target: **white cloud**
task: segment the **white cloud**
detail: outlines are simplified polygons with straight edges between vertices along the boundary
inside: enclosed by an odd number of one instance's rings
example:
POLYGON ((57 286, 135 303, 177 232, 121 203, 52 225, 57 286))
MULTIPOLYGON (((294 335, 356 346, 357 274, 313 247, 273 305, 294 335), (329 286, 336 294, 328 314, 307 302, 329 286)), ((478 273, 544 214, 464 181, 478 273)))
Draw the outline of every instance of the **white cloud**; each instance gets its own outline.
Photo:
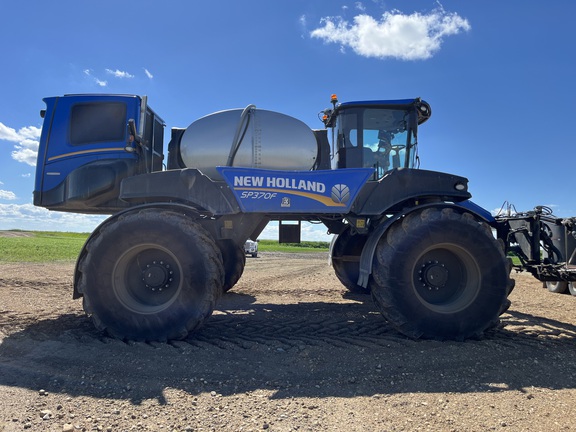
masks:
POLYGON ((117 78, 134 78, 134 75, 132 75, 129 73, 125 71, 121 71, 117 69, 116 70, 106 69, 106 72, 111 75, 112 75, 117 78))
POLYGON ((85 75, 93 79, 93 80, 98 86, 102 87, 106 87, 108 83, 104 80, 102 80, 94 76, 93 77, 92 70, 90 69, 85 69, 83 72, 85 75))
POLYGON ((144 67, 144 71, 146 75, 149 79, 152 79, 153 78, 153 74, 149 72, 149 70, 145 68, 144 67))
POLYGON ((20 138, 17 132, 13 129, 6 126, 2 123, 0 121, 0 140, 13 141, 19 141, 20 138))
POLYGON ((365 14, 354 16, 352 24, 340 17, 326 17, 321 20, 323 26, 314 30, 310 33, 311 37, 322 39, 328 43, 338 43, 342 48, 349 47, 357 54, 362 56, 382 59, 387 58, 395 58, 405 60, 415 60, 428 59, 439 50, 445 36, 454 35, 471 29, 469 22, 455 13, 447 13, 441 7, 427 14, 415 13, 407 15, 396 10, 385 12, 379 20, 365 14))
POLYGON ((37 207, 30 203, 26 204, 0 204, 0 230, 14 229, 48 231, 53 231, 56 226, 58 231, 79 232, 91 232, 107 217, 96 215, 90 215, 50 211, 44 208, 37 207))
POLYGON ((35 143, 35 148, 31 148, 19 145, 15 145, 15 150, 12 151, 11 155, 13 159, 19 162, 27 164, 31 166, 35 166, 37 157, 38 147, 38 142, 35 143))
POLYGON ((25 163, 35 167, 41 129, 33 126, 25 127, 22 128, 17 131, 14 129, 7 126, 0 122, 0 140, 8 141, 14 143, 14 149, 11 154, 13 159, 19 162, 25 163))
POLYGON ((4 190, 0 190, 0 199, 7 200, 15 200, 16 198, 16 196, 14 192, 4 190))

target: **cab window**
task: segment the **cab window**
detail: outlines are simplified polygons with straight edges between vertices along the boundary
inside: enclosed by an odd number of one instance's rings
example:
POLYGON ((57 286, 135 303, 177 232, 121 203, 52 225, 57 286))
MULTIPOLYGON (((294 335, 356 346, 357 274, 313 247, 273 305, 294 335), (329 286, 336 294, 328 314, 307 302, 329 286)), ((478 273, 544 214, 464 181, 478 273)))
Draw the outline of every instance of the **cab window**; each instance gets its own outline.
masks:
POLYGON ((97 103, 86 103, 74 105, 71 110, 70 131, 70 143, 73 145, 81 145, 100 142, 119 142, 125 140, 126 128, 126 115, 127 109, 124 103, 99 102, 97 103))
POLYGON ((408 111, 388 108, 353 108, 340 113, 338 120, 338 168, 355 167, 369 167, 375 169, 375 177, 380 178, 391 169, 406 167, 410 168, 414 166, 414 153, 411 140, 412 133, 408 130, 407 119, 408 111))

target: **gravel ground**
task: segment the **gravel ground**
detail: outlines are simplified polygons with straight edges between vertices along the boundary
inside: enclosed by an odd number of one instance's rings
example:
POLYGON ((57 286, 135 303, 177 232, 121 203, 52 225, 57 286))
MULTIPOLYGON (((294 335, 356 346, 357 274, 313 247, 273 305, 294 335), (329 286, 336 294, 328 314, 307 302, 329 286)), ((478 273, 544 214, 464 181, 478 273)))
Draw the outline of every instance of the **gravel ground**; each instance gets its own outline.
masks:
POLYGON ((576 390, 576 318, 574 297, 549 293, 530 275, 517 274, 511 309, 502 317, 502 326, 482 340, 461 342, 412 341, 394 332, 377 312, 369 296, 347 294, 334 275, 324 254, 298 255, 262 253, 258 259, 248 258, 245 273, 236 287, 223 297, 209 323, 187 340, 165 344, 127 343, 109 338, 97 332, 82 311, 81 301, 71 299, 74 263, 0 264, 0 431, 273 431, 554 431, 574 429, 576 390))

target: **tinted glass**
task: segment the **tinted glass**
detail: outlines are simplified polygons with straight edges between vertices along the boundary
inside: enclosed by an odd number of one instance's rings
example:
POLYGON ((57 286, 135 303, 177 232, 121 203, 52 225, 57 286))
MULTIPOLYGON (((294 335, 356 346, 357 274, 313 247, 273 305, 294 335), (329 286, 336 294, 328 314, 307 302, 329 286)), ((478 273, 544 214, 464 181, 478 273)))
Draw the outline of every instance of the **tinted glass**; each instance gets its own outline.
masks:
POLYGON ((70 141, 72 145, 79 145, 91 143, 113 141, 124 141, 126 132, 126 105, 122 103, 113 103, 102 102, 98 103, 79 104, 72 107, 70 133, 70 141))

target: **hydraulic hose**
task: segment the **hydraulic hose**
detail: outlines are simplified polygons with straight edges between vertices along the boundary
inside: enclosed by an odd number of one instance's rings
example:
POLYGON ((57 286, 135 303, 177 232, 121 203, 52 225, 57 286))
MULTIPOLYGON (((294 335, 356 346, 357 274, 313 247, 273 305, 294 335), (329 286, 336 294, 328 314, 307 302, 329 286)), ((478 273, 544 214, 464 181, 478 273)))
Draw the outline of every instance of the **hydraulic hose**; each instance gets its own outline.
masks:
POLYGON ((240 118, 234 137, 228 158, 226 166, 232 166, 237 152, 241 144, 249 124, 249 116, 252 110, 256 108, 256 106, 250 103, 242 112, 240 118))

